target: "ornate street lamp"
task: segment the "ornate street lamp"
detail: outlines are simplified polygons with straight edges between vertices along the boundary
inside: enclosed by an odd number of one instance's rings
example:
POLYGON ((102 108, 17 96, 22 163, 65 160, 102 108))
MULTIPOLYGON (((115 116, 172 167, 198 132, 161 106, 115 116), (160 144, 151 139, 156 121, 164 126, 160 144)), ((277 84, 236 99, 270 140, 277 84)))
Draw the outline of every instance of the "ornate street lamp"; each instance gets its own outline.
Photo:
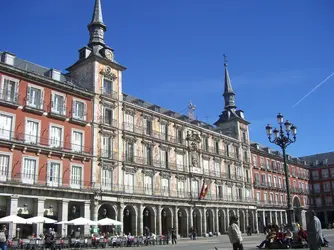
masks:
POLYGON ((182 212, 180 210, 178 213, 179 218, 180 217, 182 217, 182 212))
POLYGON ((297 127, 289 122, 288 120, 284 123, 283 115, 280 112, 277 116, 278 126, 279 124, 279 129, 275 128, 274 131, 269 123, 266 127, 266 131, 268 138, 270 142, 277 145, 282 149, 284 166, 285 175, 285 179, 287 192, 287 225, 291 228, 294 221, 294 212, 291 201, 290 187, 289 178, 289 174, 286 157, 286 150, 287 146, 295 142, 296 141, 297 127), (274 138, 272 138, 272 134, 274 134, 274 138))
POLYGON ((127 208, 124 212, 125 217, 126 216, 129 216, 130 214, 129 210, 127 208))
POLYGON ((144 213, 144 214, 147 218, 149 215, 149 211, 146 209, 144 213))
POLYGON ((165 217, 166 217, 167 214, 165 210, 164 210, 162 214, 164 218, 165 217))
POLYGON ((28 204, 26 203, 22 206, 24 207, 24 211, 27 211, 28 209, 28 204))

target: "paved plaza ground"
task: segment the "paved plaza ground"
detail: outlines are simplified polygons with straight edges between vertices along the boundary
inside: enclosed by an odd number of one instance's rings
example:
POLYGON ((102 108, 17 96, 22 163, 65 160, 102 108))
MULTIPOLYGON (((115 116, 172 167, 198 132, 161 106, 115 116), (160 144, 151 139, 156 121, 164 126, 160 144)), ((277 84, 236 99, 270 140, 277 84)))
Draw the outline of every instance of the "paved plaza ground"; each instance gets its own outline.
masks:
MULTIPOLYGON (((225 249, 232 249, 232 248, 227 235, 221 235, 221 236, 210 238, 200 238, 196 240, 192 240, 184 239, 179 240, 177 245, 167 245, 159 246, 139 247, 143 250, 150 249, 159 249, 157 248, 166 249, 171 249, 176 250, 180 249, 199 250, 214 250, 214 247, 216 247, 220 250, 225 249)), ((244 249, 256 249, 256 246, 260 244, 260 243, 264 238, 264 234, 260 234, 256 235, 249 236, 243 235, 244 243, 244 249)), ((334 230, 325 230, 324 233, 326 238, 330 243, 330 247, 324 249, 333 249, 334 243, 334 230)))

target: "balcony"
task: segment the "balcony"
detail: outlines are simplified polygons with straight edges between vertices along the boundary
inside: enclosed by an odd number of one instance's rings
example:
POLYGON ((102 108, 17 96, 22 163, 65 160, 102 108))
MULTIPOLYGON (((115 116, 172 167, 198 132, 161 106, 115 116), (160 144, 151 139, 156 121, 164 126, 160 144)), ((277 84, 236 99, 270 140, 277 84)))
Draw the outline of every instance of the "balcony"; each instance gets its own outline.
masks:
POLYGON ((256 181, 253 183, 254 187, 254 188, 258 188, 271 189, 279 191, 285 191, 285 189, 281 183, 281 185, 277 183, 268 182, 264 182, 256 181))
POLYGON ((86 108, 82 109, 78 109, 74 108, 72 110, 72 116, 70 120, 73 123, 78 125, 85 126, 88 124, 87 117, 87 112, 86 108))
POLYGON ((64 121, 68 118, 67 115, 67 109, 65 105, 54 105, 52 101, 49 105, 48 115, 53 118, 64 121))
POLYGON ((15 108, 19 107, 19 96, 20 96, 17 91, 12 92, 12 91, 1 90, 0 93, 0 103, 1 105, 15 108))
POLYGON ((25 103, 24 110, 26 111, 40 115, 44 114, 45 110, 44 109, 44 102, 42 98, 34 98, 29 95, 25 97, 25 103))
POLYGON ((105 89, 103 91, 102 89, 101 98, 101 99, 114 100, 118 100, 118 93, 114 91, 105 89))
POLYGON ((113 161, 118 160, 118 152, 111 151, 110 149, 105 150, 101 149, 100 157, 101 161, 113 161))
POLYGON ((202 150, 203 153, 210 153, 216 155, 222 156, 226 156, 226 151, 224 150, 219 149, 215 147, 211 147, 207 146, 205 147, 203 147, 202 150))
POLYGON ((21 148, 25 151, 26 150, 30 151, 43 152, 50 155, 55 154, 62 154, 74 156, 75 155, 79 157, 91 157, 92 152, 92 148, 81 145, 75 144, 68 140, 62 141, 57 141, 48 137, 43 137, 35 136, 30 134, 20 133, 16 131, 11 131, 1 130, 0 144, 8 146, 12 148, 21 148))
POLYGON ((104 116, 100 116, 99 118, 100 122, 100 128, 103 129, 118 128, 118 121, 113 119, 109 117, 104 116))
MULTIPOLYGON (((8 172, 6 174, 6 178, 0 178, 0 185, 13 186, 30 186, 34 188, 50 189, 69 190, 80 190, 80 192, 85 191, 91 192, 93 187, 92 182, 75 179, 59 177, 54 177, 43 175, 26 174, 22 173, 8 172)), ((58 176, 65 174, 63 173, 58 173, 58 176)), ((69 172, 68 168, 65 172, 69 172)))
POLYGON ((285 208, 287 207, 287 203, 284 201, 285 202, 279 201, 262 200, 256 200, 256 204, 260 207, 277 208, 285 208))

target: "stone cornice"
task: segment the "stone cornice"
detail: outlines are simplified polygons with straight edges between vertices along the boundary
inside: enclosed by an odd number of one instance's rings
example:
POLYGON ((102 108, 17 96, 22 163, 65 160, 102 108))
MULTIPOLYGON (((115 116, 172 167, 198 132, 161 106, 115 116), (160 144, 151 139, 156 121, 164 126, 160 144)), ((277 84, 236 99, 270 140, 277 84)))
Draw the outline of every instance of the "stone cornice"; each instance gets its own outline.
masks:
POLYGON ((135 167, 133 167, 123 166, 122 170, 126 173, 135 174, 136 173, 138 169, 135 167))

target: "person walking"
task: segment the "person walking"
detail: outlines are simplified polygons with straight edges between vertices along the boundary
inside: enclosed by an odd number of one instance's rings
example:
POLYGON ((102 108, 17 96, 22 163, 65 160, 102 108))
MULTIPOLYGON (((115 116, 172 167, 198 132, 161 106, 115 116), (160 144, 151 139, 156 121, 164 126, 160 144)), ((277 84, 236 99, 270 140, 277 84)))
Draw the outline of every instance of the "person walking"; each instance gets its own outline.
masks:
POLYGON ((241 232, 239 226, 237 225, 238 219, 238 217, 236 216, 231 216, 230 221, 230 225, 228 229, 228 234, 230 241, 233 246, 233 250, 243 250, 243 246, 242 241, 243 241, 241 232))
POLYGON ((176 231, 173 227, 172 229, 172 233, 171 231, 172 235, 172 244, 177 244, 176 238, 177 239, 176 231))
POLYGON ((320 250, 323 242, 322 226, 320 221, 316 215, 314 210, 311 210, 307 212, 307 224, 308 238, 308 242, 310 249, 311 250, 320 250))
POLYGON ((0 249, 2 250, 6 250, 7 248, 7 241, 6 232, 7 230, 5 225, 2 225, 1 229, 0 230, 0 249))

